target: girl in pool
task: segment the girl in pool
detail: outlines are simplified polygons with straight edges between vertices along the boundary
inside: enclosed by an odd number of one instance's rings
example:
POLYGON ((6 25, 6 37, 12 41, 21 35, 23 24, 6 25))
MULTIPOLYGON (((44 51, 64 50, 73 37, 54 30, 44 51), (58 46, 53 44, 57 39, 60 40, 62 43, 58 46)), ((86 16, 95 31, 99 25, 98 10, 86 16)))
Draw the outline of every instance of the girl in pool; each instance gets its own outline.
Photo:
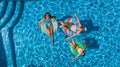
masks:
POLYGON ((86 28, 83 28, 75 12, 74 16, 76 16, 72 18, 68 18, 68 22, 64 23, 65 22, 60 21, 61 25, 60 28, 64 28, 65 30, 64 29, 65 34, 66 34, 70 37, 65 38, 67 39, 71 38, 75 36, 84 31, 86 31, 86 28), (76 18, 75 19, 75 17, 76 17, 76 18))
POLYGON ((51 14, 47 12, 46 14, 45 12, 45 15, 43 19, 39 22, 39 30, 41 27, 42 31, 43 32, 50 36, 52 40, 52 43, 54 43, 54 38, 53 33, 55 30, 55 28, 57 28, 56 18, 53 16, 51 16, 51 14), (54 28, 54 26, 55 26, 55 27, 54 28))
POLYGON ((83 49, 78 46, 77 45, 73 39, 74 38, 70 38, 72 39, 72 42, 70 42, 66 39, 67 42, 75 48, 78 52, 79 54, 75 57, 71 59, 73 60, 77 58, 81 55, 84 56, 86 54, 84 52, 86 48, 86 43, 84 39, 85 48, 83 49))

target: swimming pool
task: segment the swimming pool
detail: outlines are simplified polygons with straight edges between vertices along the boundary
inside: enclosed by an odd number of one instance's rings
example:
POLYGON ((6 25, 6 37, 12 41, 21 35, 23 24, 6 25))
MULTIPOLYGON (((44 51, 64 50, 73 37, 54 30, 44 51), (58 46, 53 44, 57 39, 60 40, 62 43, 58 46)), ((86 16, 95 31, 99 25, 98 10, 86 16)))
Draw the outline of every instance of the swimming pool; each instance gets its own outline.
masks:
POLYGON ((31 1, 19 2, 5 1, 7 2, 1 1, 0 4, 0 24, 1 34, 0 39, 1 41, 0 46, 2 46, 2 50, 0 50, 1 55, 0 60, 0 64, 2 67, 7 65, 9 67, 15 66, 20 67, 119 67, 120 65, 120 43, 120 16, 120 5, 119 7, 120 1, 118 0, 95 0, 97 1, 91 0, 80 0, 76 1, 72 0, 64 0, 66 1, 60 0, 44 0, 40 1, 31 1), (81 22, 84 26, 88 28, 88 31, 85 33, 83 33, 76 37, 75 39, 81 40, 86 39, 87 45, 86 55, 84 57, 80 57, 75 60, 71 60, 72 57, 74 57, 70 51, 70 47, 68 43, 64 40, 65 36, 61 30, 62 29, 58 29, 58 30, 55 34, 55 42, 54 46, 49 38, 50 37, 41 32, 41 30, 38 30, 38 25, 37 25, 40 19, 44 16, 45 12, 49 12, 53 15, 59 20, 62 20, 67 17, 71 16, 75 13, 77 13, 78 17, 80 18, 81 22), (6 60, 3 65, 1 65, 3 60, 6 60))

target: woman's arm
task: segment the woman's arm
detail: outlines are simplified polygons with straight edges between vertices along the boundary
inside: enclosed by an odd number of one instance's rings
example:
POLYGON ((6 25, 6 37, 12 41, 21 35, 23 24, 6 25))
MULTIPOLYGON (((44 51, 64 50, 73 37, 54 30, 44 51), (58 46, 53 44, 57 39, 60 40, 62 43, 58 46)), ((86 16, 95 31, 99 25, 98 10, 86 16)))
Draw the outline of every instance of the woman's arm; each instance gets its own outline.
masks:
POLYGON ((56 17, 54 16, 51 17, 53 20, 54 23, 56 21, 56 17))
POLYGON ((38 22, 38 26, 40 30, 40 28, 41 23, 43 23, 45 19, 44 18, 38 22))

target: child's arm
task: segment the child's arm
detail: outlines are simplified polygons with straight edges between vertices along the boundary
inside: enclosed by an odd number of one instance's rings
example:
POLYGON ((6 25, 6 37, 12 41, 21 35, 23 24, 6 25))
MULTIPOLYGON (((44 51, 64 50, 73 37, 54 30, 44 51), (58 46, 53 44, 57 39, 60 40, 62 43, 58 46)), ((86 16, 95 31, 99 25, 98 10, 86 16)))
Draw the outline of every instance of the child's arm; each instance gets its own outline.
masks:
POLYGON ((79 57, 81 54, 79 54, 75 57, 71 59, 73 60, 79 57))
POLYGON ((74 16, 75 16, 78 23, 80 27, 82 26, 80 21, 77 15, 76 14, 75 12, 74 16))

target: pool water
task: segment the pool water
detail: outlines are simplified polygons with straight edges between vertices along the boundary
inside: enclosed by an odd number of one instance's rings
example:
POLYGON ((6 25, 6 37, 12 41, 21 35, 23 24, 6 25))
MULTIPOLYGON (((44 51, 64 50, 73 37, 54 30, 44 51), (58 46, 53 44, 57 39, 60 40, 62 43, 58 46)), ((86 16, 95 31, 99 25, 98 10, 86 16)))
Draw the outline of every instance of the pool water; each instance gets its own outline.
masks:
POLYGON ((25 2, 1 1, 0 4, 0 27, 1 33, 0 31, 1 36, 0 37, 0 67, 7 67, 5 66, 12 67, 63 67, 120 67, 120 15, 120 0, 76 0, 78 1, 72 0, 41 0, 39 1, 23 1, 25 2), (65 41, 65 39, 66 35, 63 33, 61 29, 58 29, 58 31, 54 33, 55 42, 54 45, 53 45, 49 36, 44 34, 41 30, 38 30, 38 23, 43 17, 46 12, 50 12, 53 16, 56 16, 57 20, 64 20, 64 19, 74 15, 76 12, 83 26, 87 28, 87 31, 84 33, 82 33, 75 37, 75 40, 79 40, 81 41, 85 39, 87 44, 87 48, 85 52, 86 54, 84 57, 82 56, 74 60, 70 60, 75 56, 71 53, 69 44, 65 41))

